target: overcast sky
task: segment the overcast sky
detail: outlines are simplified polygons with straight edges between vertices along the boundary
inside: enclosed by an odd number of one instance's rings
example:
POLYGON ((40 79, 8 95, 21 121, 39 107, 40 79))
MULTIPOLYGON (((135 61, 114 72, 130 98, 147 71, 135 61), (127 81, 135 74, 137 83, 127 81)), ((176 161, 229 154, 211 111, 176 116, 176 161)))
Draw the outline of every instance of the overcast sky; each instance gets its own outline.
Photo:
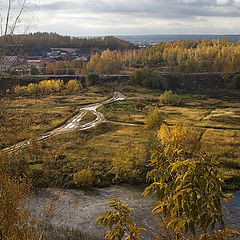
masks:
POLYGON ((31 30, 34 31, 40 31, 55 32, 66 35, 81 36, 114 35, 154 34, 240 34, 240 0, 35 0, 39 2, 35 9, 36 14, 35 23, 31 30))

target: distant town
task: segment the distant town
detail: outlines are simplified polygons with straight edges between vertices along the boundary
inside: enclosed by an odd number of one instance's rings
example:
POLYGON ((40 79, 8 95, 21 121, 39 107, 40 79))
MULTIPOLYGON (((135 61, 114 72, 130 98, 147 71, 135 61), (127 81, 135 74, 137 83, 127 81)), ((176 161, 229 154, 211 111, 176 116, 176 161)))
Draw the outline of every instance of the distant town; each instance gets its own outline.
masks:
POLYGON ((72 61, 88 63, 89 62, 91 55, 98 53, 100 56, 104 49, 99 48, 95 47, 97 48, 91 48, 89 53, 79 53, 78 49, 70 48, 52 48, 41 56, 6 56, 5 55, 3 63, 4 62, 3 70, 8 71, 9 68, 12 75, 13 74, 19 74, 17 75, 26 74, 33 74, 37 72, 42 74, 46 73, 46 67, 50 64, 63 61, 72 62, 72 61))
POLYGON ((64 36, 54 33, 39 33, 33 33, 22 35, 8 36, 0 38, 0 42, 8 44, 4 47, 0 48, 1 52, 0 67, 2 73, 9 74, 25 75, 26 74, 34 75, 39 74, 54 74, 58 72, 54 71, 58 69, 60 74, 76 74, 75 70, 80 68, 90 61, 91 56, 97 54, 101 56, 102 52, 108 49, 111 50, 119 50, 121 51, 136 48, 133 43, 110 36, 102 38, 103 37, 91 38, 92 39, 64 36))

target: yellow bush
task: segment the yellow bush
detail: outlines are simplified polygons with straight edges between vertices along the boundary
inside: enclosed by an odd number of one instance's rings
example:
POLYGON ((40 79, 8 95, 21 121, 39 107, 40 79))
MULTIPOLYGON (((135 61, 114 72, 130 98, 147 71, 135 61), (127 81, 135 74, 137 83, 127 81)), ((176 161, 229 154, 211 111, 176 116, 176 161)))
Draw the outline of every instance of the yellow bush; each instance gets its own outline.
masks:
POLYGON ((148 129, 159 129, 161 125, 163 122, 163 114, 159 111, 157 107, 155 107, 154 111, 148 115, 145 121, 145 128, 148 129))
POLYGON ((199 150, 200 146, 199 137, 197 133, 192 129, 180 123, 175 124, 172 128, 168 127, 164 122, 161 126, 160 130, 158 132, 158 137, 163 145, 172 147, 173 148, 183 149, 190 152, 195 150, 199 150))
POLYGON ((81 170, 77 172, 73 175, 73 180, 75 185, 78 187, 88 188, 91 187, 94 181, 94 176, 92 171, 90 170, 92 169, 85 169, 81 170))
POLYGON ((28 87, 24 86, 17 85, 14 89, 15 93, 18 95, 22 96, 27 95, 27 94, 28 90, 27 92, 27 88, 28 87))
POLYGON ((82 86, 80 84, 77 80, 70 80, 66 85, 67 94, 68 93, 74 93, 79 91, 80 89, 81 91, 82 86))
POLYGON ((111 172, 115 174, 115 177, 116 181, 121 182, 133 182, 137 180, 141 181, 144 177, 143 178, 143 173, 145 170, 147 158, 147 154, 146 150, 142 147, 135 147, 131 146, 129 147, 123 147, 119 149, 120 150, 115 153, 114 159, 113 157, 112 162, 113 168, 112 166, 111 172))

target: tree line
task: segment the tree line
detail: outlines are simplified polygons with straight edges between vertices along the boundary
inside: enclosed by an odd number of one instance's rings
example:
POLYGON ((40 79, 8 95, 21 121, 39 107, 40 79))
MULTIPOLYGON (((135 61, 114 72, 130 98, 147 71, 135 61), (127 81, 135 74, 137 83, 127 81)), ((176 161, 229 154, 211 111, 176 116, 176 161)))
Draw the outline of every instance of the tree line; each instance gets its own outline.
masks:
POLYGON ((37 95, 37 96, 42 95, 58 94, 63 93, 70 94, 75 93, 79 91, 83 88, 81 83, 77 80, 71 80, 64 84, 63 80, 44 80, 37 83, 31 83, 26 86, 21 86, 19 85, 15 86, 14 91, 18 96, 37 95))
MULTIPOLYGON (((179 72, 183 73, 206 72, 225 72, 225 73, 238 71, 240 67, 240 42, 229 42, 227 38, 220 40, 204 40, 188 41, 166 42, 162 42, 156 46, 139 49, 134 49, 130 47, 115 47, 109 42, 116 38, 110 37, 106 37, 103 41, 108 41, 107 48, 101 54, 99 53, 93 54, 88 62, 78 61, 73 60, 72 62, 65 61, 53 63, 49 63, 46 68, 46 73, 51 74, 62 74, 66 72, 76 74, 84 74, 88 72, 96 72, 100 74, 115 74, 132 68, 139 69, 149 69, 150 71, 161 72, 179 72)), ((89 39, 90 42, 99 41, 96 39, 89 39)), ((152 89, 157 83, 157 82, 152 84, 152 89)))
POLYGON ((112 36, 89 38, 84 38, 65 36, 60 35, 56 33, 38 32, 34 33, 18 35, 9 35, 4 38, 0 36, 0 46, 2 46, 4 42, 8 42, 8 49, 9 55, 12 51, 16 51, 16 46, 18 46, 17 51, 18 53, 32 55, 35 53, 42 52, 40 51, 52 48, 74 48, 89 49, 95 47, 106 49, 108 48, 112 50, 116 49, 119 50, 123 50, 130 49, 134 48, 134 44, 124 40, 122 40, 112 36))
POLYGON ((187 73, 190 72, 236 72, 240 66, 240 42, 229 42, 227 38, 216 40, 205 40, 187 41, 165 42, 160 42, 157 46, 139 49, 133 49, 121 51, 104 51, 100 57, 98 54, 93 55, 90 60, 90 64, 97 71, 101 71, 101 65, 108 61, 115 62, 113 63, 119 67, 113 69, 118 73, 120 66, 124 66, 142 68, 148 66, 151 68, 156 68, 162 71, 170 71, 187 73))

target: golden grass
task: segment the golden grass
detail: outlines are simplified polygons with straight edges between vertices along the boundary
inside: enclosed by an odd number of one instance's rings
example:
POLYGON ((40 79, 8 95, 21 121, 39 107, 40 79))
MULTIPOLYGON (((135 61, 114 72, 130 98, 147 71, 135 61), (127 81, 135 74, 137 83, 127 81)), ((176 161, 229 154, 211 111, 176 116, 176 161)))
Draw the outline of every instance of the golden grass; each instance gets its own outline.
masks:
POLYGON ((223 152, 228 152, 231 154, 236 154, 236 157, 240 157, 239 147, 240 139, 240 130, 236 131, 232 130, 228 130, 220 129, 222 130, 216 129, 207 129, 202 137, 202 148, 207 151, 216 154, 225 153, 223 152))

